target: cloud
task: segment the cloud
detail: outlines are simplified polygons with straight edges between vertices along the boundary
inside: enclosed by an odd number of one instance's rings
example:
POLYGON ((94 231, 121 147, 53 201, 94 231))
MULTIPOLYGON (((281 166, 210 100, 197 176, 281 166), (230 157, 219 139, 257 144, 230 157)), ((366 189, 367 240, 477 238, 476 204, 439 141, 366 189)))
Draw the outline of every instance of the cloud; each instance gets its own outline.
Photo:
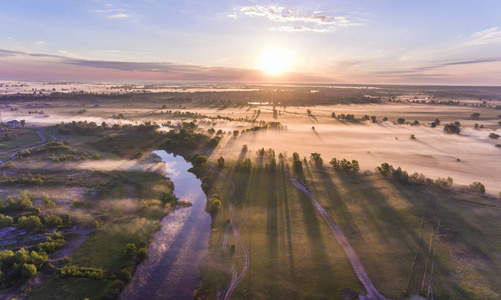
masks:
POLYGON ((106 18, 112 19, 121 18, 128 18, 129 16, 128 14, 120 13, 116 14, 110 15, 106 18))
POLYGON ((501 42, 501 27, 493 27, 491 28, 477 32, 471 35, 471 39, 468 41, 464 43, 464 45, 471 46, 488 44, 501 42))
POLYGON ((422 73, 422 72, 435 70, 441 68, 449 66, 466 65, 477 64, 492 63, 501 62, 501 57, 496 57, 494 58, 475 59, 467 60, 463 60, 453 59, 438 61, 433 62, 434 64, 428 66, 418 67, 411 69, 406 70, 386 71, 382 71, 372 72, 371 74, 380 76, 391 77, 393 76, 398 77, 407 77, 418 76, 423 78, 426 77, 437 77, 450 76, 446 74, 440 74, 422 73))
POLYGON ((23 52, 10 50, 0 49, 0 57, 12 57, 17 56, 21 54, 26 54, 23 52))
MULTIPOLYGON (((273 5, 255 5, 241 7, 238 13, 242 16, 253 17, 263 17, 274 22, 284 23, 288 23, 291 25, 272 27, 272 30, 295 32, 312 32, 325 33, 334 31, 338 27, 358 26, 366 23, 366 20, 361 19, 348 16, 339 16, 329 15, 329 12, 325 11, 315 11, 305 14, 298 10, 285 8, 285 7, 273 5)), ((237 18, 237 13, 233 13, 232 15, 227 16, 237 18)))

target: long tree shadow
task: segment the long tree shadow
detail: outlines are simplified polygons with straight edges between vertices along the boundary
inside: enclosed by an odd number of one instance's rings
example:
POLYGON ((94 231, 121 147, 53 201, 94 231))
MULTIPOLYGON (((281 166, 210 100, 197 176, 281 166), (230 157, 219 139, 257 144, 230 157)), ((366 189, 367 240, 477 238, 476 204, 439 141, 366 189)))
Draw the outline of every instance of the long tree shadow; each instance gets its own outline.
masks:
MULTIPOLYGON (((293 192, 299 200, 303 217, 303 224, 305 225, 306 235, 309 241, 312 250, 311 261, 317 266, 322 266, 333 279, 335 275, 330 264, 323 237, 320 227, 319 216, 310 200, 298 188, 294 188, 293 192)), ((330 289, 330 283, 326 280, 321 280, 319 284, 319 289, 325 291, 330 289)))
POLYGON ((320 176, 322 185, 326 192, 326 196, 329 202, 329 205, 335 213, 335 217, 331 216, 337 224, 343 231, 346 236, 350 239, 357 239, 361 237, 361 233, 354 220, 352 214, 343 200, 336 185, 334 183, 333 179, 329 173, 325 171, 321 170, 316 173, 320 176))
POLYGON ((289 202, 289 198, 287 192, 288 191, 287 186, 287 176, 281 171, 277 171, 276 176, 280 176, 281 180, 280 184, 279 182, 280 189, 278 194, 282 196, 284 209, 286 233, 287 237, 287 246, 289 266, 291 271, 291 279, 293 282, 296 278, 294 259, 293 245, 292 240, 292 235, 290 219, 289 202))
MULTIPOLYGON (((484 230, 472 225, 469 221, 447 206, 457 207, 459 205, 464 205, 465 215, 474 203, 464 201, 457 204, 457 199, 454 199, 454 192, 450 191, 442 190, 438 188, 415 185, 405 186, 397 183, 393 183, 395 188, 400 192, 402 196, 412 200, 412 202, 420 203, 424 199, 428 199, 429 204, 426 210, 426 216, 429 220, 435 220, 435 224, 440 220, 444 232, 453 232, 452 237, 439 233, 439 237, 438 242, 455 247, 463 248, 466 253, 471 253, 473 257, 487 265, 492 265, 496 259, 489 255, 490 249, 485 250, 482 241, 488 240, 484 230), (446 203, 449 201, 455 201, 451 203, 446 203), (485 251, 479 249, 483 247, 485 251)), ((434 261, 435 264, 432 285, 437 297, 445 299, 452 298, 470 299, 475 298, 465 287, 459 280, 453 280, 450 274, 454 271, 447 267, 444 262, 444 258, 436 257, 434 261)), ((429 288, 430 282, 423 279, 418 287, 410 285, 409 289, 419 289, 426 293, 429 288)), ((489 283, 491 287, 495 287, 499 286, 498 280, 492 277, 485 276, 481 279, 489 283)), ((423 276, 429 280, 431 276, 430 263, 425 266, 423 276)), ((436 255, 445 255, 449 256, 451 249, 444 252, 440 252, 436 255)))

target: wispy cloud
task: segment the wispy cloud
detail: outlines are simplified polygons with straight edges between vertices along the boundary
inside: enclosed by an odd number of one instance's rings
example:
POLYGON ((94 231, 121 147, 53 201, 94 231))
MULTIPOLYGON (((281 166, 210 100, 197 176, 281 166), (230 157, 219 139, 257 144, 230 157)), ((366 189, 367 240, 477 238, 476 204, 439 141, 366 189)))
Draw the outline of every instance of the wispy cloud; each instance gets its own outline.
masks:
POLYGON ((121 18, 128 18, 129 16, 128 14, 120 13, 116 14, 110 15, 106 18, 112 19, 121 18))
POLYGON ((106 18, 111 19, 117 19, 128 18, 131 16, 130 12, 126 9, 121 8, 117 7, 113 4, 109 3, 104 3, 104 8, 100 9, 97 9, 94 11, 105 16, 106 18))
POLYGON ((470 46, 477 45, 481 45, 501 42, 501 27, 493 27, 488 29, 481 31, 472 34, 470 40, 467 41, 463 44, 470 46))
POLYGON ((405 70, 383 71, 372 72, 371 74, 381 76, 396 77, 409 76, 432 77, 437 77, 450 76, 447 74, 442 74, 422 73, 424 72, 431 71, 449 66, 466 65, 478 64, 493 63, 501 62, 501 57, 496 57, 492 58, 476 59, 466 60, 452 59, 446 60, 436 61, 429 65, 405 70))
POLYGON ((237 16, 258 17, 263 17, 274 22, 289 23, 288 25, 272 27, 272 30, 295 32, 312 32, 325 33, 334 31, 336 28, 340 27, 357 26, 365 24, 367 20, 362 19, 349 16, 332 15, 327 11, 314 11, 310 13, 304 13, 298 10, 288 8, 274 5, 256 5, 241 7, 239 11, 227 16, 230 17, 237 18, 237 16))

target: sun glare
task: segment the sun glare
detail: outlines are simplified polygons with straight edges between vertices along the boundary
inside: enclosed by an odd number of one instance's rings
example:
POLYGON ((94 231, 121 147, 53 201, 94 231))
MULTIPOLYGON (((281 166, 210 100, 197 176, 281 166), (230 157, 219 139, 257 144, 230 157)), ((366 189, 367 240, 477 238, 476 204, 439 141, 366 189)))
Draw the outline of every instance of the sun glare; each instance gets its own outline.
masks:
POLYGON ((291 58, 288 52, 281 50, 275 49, 267 52, 262 55, 259 65, 259 69, 264 71, 273 75, 277 75, 284 72, 288 71, 290 63, 291 58))

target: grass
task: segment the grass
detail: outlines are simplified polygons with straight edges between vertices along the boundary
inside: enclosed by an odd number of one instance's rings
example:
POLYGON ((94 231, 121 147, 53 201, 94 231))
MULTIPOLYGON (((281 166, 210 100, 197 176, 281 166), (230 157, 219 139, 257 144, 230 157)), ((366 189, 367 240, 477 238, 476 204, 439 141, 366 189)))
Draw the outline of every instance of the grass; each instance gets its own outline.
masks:
MULTIPOLYGON (((411 184, 403 185, 375 176, 337 173, 332 170, 314 170, 305 166, 304 176, 309 189, 344 232, 374 284, 383 295, 390 298, 404 298, 414 295, 427 296, 431 281, 433 296, 438 299, 494 299, 501 294, 500 282, 501 274, 501 234, 494 224, 501 224, 501 204, 499 200, 476 195, 411 184), (441 226, 437 235, 438 222, 441 226)), ((237 173, 226 167, 225 172, 236 181, 241 197, 247 198, 249 215, 239 230, 251 254, 249 271, 233 294, 234 298, 312 299, 341 298, 340 291, 346 288, 365 293, 334 236, 306 197, 294 187, 288 178, 280 171, 275 174, 257 167, 250 174, 237 173)), ((228 284, 231 277, 231 256, 228 248, 236 242, 230 238, 227 249, 221 249, 226 221, 229 217, 227 206, 231 199, 228 184, 218 182, 208 194, 217 193, 223 204, 222 213, 216 218, 210 238, 210 255, 207 263, 203 268, 203 284, 201 289, 208 295, 214 295, 228 284)), ((244 212, 240 206, 240 216, 244 212)))
MULTIPOLYGON (((323 299, 339 296, 342 289, 350 288, 362 293, 363 290, 330 229, 323 223, 306 197, 297 191, 283 173, 277 172, 276 175, 263 170, 255 170, 249 175, 234 173, 228 175, 237 182, 237 185, 249 203, 249 215, 239 231, 251 254, 249 271, 232 296, 236 299, 251 298, 262 299, 266 298, 279 299, 323 299)), ((229 257, 219 253, 224 233, 224 222, 229 217, 227 209, 223 209, 223 214, 219 216, 210 238, 211 259, 216 260, 229 257)), ((228 276, 224 271, 219 271, 212 263, 204 274, 217 273, 216 280, 209 274, 207 278, 219 287, 205 287, 213 292, 227 284, 228 276)), ((228 204, 229 196, 223 195, 223 206, 228 204)), ((230 238, 228 246, 234 243, 230 238)), ((229 262, 223 261, 223 265, 229 262)))
POLYGON ((52 276, 32 293, 26 298, 30 300, 56 300, 79 299, 84 299, 86 298, 94 300, 102 299, 107 290, 111 287, 112 282, 108 281, 104 281, 81 278, 61 278, 56 276, 52 276))
POLYGON ((457 298, 466 299, 490 297, 501 294, 500 284, 501 266, 496 259, 501 252, 500 233, 492 228, 492 224, 499 224, 501 220, 501 206, 499 201, 474 195, 409 184, 403 185, 372 176, 367 177, 356 175, 339 174, 332 171, 306 171, 310 189, 345 233, 377 288, 383 295, 393 298, 400 298, 415 294, 428 295, 432 265, 434 261, 434 269, 432 284, 434 295, 438 298, 457 298), (441 230, 436 234, 439 220, 441 230), (433 259, 434 248, 437 256, 433 259))

